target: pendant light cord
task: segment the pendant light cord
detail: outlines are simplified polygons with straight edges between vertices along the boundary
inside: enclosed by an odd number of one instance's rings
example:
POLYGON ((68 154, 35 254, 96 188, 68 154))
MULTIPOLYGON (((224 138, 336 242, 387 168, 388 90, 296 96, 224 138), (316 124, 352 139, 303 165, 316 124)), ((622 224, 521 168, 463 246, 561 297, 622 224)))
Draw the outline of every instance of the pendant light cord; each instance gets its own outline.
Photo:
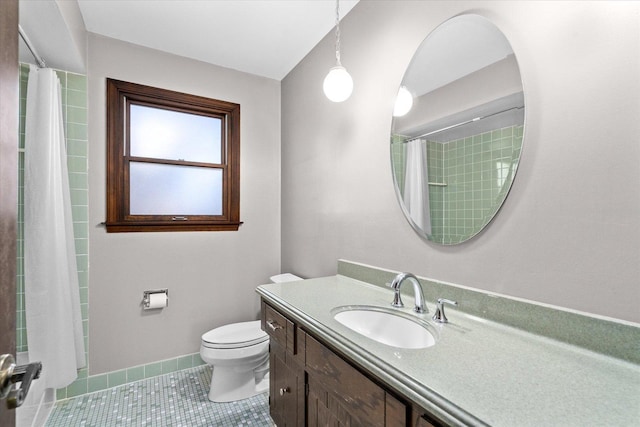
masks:
POLYGON ((341 66, 340 55, 340 28, 339 23, 340 19, 339 10, 339 0, 336 0, 336 25, 335 23, 336 30, 335 32, 336 36, 335 49, 336 57, 336 61, 338 66, 341 66))

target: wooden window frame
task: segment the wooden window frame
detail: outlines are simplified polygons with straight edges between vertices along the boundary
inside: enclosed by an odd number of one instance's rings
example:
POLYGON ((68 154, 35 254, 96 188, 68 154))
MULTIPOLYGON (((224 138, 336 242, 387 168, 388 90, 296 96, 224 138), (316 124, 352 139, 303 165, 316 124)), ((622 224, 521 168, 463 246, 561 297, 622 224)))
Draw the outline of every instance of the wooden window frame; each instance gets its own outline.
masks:
MULTIPOLYGON (((111 79, 107 79, 107 209, 106 228, 107 232, 184 231, 236 231, 242 223, 240 219, 240 105, 229 102, 111 79), (213 167, 222 170, 222 215, 182 215, 178 212, 172 215, 131 215, 129 209, 129 162, 134 161, 149 161, 150 159, 131 157, 129 151, 129 108, 131 104, 218 118, 222 119, 221 162, 213 167)), ((150 161, 156 163, 187 166, 203 166, 201 163, 181 160, 161 161, 150 161)))

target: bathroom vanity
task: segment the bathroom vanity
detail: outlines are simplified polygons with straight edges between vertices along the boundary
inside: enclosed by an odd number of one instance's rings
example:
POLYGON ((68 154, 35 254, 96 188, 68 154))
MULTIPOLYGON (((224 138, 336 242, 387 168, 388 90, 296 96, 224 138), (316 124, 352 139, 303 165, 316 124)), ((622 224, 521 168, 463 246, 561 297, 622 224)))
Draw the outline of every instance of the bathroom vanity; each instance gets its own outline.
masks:
POLYGON ((278 426, 295 426, 306 425, 313 426, 336 425, 407 426, 407 405, 394 397, 393 393, 374 382, 354 366, 311 335, 306 333, 303 327, 286 316, 263 300, 262 305, 262 321, 265 329, 271 338, 270 359, 270 414, 278 426))
POLYGON ((420 322, 428 322, 437 342, 427 348, 411 349, 385 345, 351 330, 335 319, 336 307, 363 306, 388 307, 394 293, 380 283, 389 282, 395 273, 341 261, 337 276, 287 283, 264 285, 257 288, 262 300, 262 327, 271 336, 270 359, 270 409, 272 417, 279 427, 309 425, 426 426, 603 425, 637 425, 640 421, 640 370, 638 348, 640 334, 637 326, 570 313, 422 279, 430 313, 424 315, 412 314, 412 295, 405 296, 406 308, 397 308, 403 316, 418 316, 420 322), (434 291, 437 297, 452 297, 460 302, 457 310, 447 308, 448 324, 437 324, 429 320, 434 311, 434 291), (597 342, 580 345, 560 338, 565 332, 569 335, 589 335, 597 342), (556 322, 554 336, 543 336, 539 330, 551 329, 549 322, 556 322), (613 342, 619 343, 611 353, 603 354, 599 346, 610 347, 613 342), (490 311, 501 307, 505 312, 498 316, 490 311), (531 325, 532 331, 524 330, 518 323, 531 325), (495 321, 496 316, 506 322, 495 321))

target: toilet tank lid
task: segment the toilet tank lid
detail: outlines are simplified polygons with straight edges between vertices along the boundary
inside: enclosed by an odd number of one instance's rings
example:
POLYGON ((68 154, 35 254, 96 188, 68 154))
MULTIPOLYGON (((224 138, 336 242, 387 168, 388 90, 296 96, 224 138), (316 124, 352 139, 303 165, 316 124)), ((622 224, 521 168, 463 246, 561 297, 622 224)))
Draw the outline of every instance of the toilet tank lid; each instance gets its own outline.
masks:
POLYGON ((240 344, 249 345, 267 340, 268 338, 267 334, 261 330, 260 321, 254 321, 235 323, 222 326, 209 331, 202 335, 202 341, 211 344, 240 344))
POLYGON ((274 283, 279 283, 288 282, 292 281, 303 280, 302 278, 290 273, 285 273, 276 275, 270 277, 270 280, 274 283))

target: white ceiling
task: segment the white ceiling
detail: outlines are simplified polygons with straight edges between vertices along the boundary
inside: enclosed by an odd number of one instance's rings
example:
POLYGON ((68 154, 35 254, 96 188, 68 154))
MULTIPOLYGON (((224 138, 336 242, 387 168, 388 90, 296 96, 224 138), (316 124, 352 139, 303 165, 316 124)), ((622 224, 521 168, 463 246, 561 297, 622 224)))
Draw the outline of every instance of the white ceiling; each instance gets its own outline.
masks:
MULTIPOLYGON (((79 7, 87 31, 225 67, 278 80, 284 78, 324 36, 333 29, 335 22, 335 0, 77 0, 79 7)), ((59 62, 60 49, 55 47, 66 43, 64 31, 55 30, 55 26, 65 22, 55 10, 60 2, 76 0, 49 0, 43 1, 21 0, 21 24, 39 52, 51 66, 59 62)), ((340 0, 341 19, 353 8, 359 0, 340 0)))
MULTIPOLYGON (((58 69, 81 73, 86 72, 86 65, 73 38, 73 31, 56 1, 19 0, 19 12, 20 24, 29 39, 39 55, 45 60, 46 66, 58 69)), ((25 43, 19 38, 19 61, 36 64, 25 43)), ((79 26, 83 27, 81 17, 79 26)), ((62 4, 63 7, 69 4, 62 4)), ((78 9, 77 14, 80 14, 78 9)))

